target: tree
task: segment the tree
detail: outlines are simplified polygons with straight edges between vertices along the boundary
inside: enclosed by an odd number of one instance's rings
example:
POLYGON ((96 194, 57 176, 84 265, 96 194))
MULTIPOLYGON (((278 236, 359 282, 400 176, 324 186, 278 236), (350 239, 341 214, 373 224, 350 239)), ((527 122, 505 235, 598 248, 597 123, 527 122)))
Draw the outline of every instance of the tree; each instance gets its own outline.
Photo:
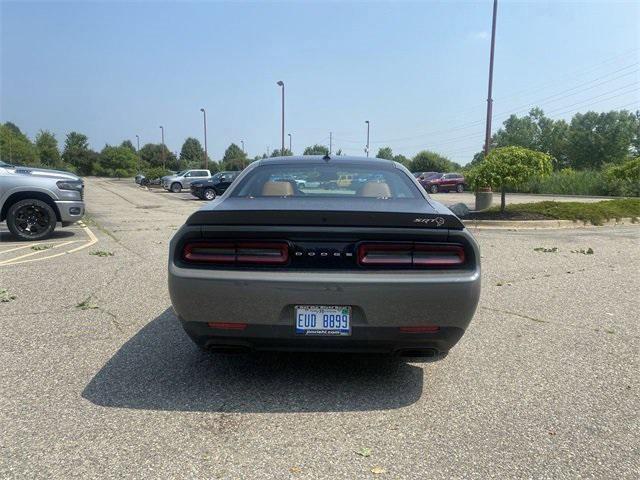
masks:
POLYGON ((441 155, 435 152, 424 150, 415 155, 411 163, 412 170, 418 172, 430 171, 439 172, 450 172, 456 170, 460 170, 461 166, 441 155))
POLYGON ((316 144, 312 146, 306 147, 303 153, 303 155, 328 155, 329 151, 327 147, 325 146, 316 144))
POLYGON ((469 172, 466 177, 470 185, 475 189, 483 187, 501 188, 501 212, 505 212, 506 200, 506 188, 511 187, 517 187, 535 177, 546 177, 552 172, 552 159, 548 154, 520 147, 513 146, 493 149, 486 158, 469 172))
POLYGON ((93 151, 89 148, 88 139, 86 135, 74 131, 67 134, 62 157, 65 162, 73 167, 74 170, 80 175, 94 175, 97 165, 97 153, 93 151))
POLYGON ((281 149, 279 149, 273 150, 273 151, 270 156, 271 157, 288 156, 292 156, 293 154, 289 149, 285 148, 284 153, 283 153, 281 149))
POLYGON ((140 150, 140 157, 144 167, 163 167, 163 150, 164 154, 165 163, 164 167, 168 169, 179 170, 179 165, 176 157, 164 144, 157 144, 147 143, 140 150))
POLYGON ((7 163, 12 164, 30 166, 36 166, 40 164, 38 153, 36 148, 27 136, 23 134, 17 126, 10 122, 4 124, 0 124, 0 158, 7 163))
POLYGON ((577 114, 573 117, 570 125, 568 154, 573 168, 580 169, 598 169, 607 164, 615 164, 623 162, 628 156, 637 137, 638 129, 638 117, 634 114, 625 110, 600 113, 591 111, 584 114, 577 114))
POLYGON ((378 151, 377 155, 375 156, 378 158, 392 160, 393 158, 393 153, 391 148, 389 147, 381 147, 378 151))
POLYGON ((133 144, 130 140, 125 140, 121 143, 120 147, 128 148, 131 152, 136 153, 137 153, 135 146, 133 144))
POLYGON ((198 139, 189 136, 183 143, 180 154, 180 160, 189 167, 200 168, 202 167, 205 156, 204 150, 198 139))
POLYGON ((492 147, 497 148, 509 146, 519 146, 533 150, 541 151, 550 155, 557 160, 556 165, 560 169, 568 166, 567 155, 569 125, 563 120, 555 121, 545 116, 543 110, 537 107, 530 110, 527 116, 519 117, 512 115, 504 122, 502 127, 493 135, 491 143, 492 147))
POLYGON ((410 170, 412 169, 412 163, 410 159, 401 154, 400 154, 393 156, 393 160, 403 165, 410 170))
POLYGON ((238 171, 243 170, 248 163, 246 153, 242 151, 240 147, 233 142, 225 151, 222 161, 222 169, 225 170, 238 171))
POLYGON ((119 146, 115 147, 106 145, 100 153, 99 158, 98 166, 96 170, 96 174, 121 178, 131 176, 135 174, 138 161, 138 157, 131 149, 126 146, 119 146))
POLYGON ((35 143, 40 162, 42 165, 54 168, 63 168, 63 162, 58 147, 58 143, 53 133, 46 130, 40 130, 36 136, 35 143))

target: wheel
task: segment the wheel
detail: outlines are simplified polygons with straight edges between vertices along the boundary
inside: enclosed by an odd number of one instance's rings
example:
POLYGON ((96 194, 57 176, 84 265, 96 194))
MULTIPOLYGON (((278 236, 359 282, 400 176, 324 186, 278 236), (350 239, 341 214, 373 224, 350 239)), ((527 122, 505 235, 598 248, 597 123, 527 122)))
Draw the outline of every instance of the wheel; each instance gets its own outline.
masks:
POLYGON ((439 192, 437 191, 439 190, 437 185, 432 185, 430 188, 430 192, 434 194, 439 192))
POLYGON ((208 188, 204 190, 203 196, 205 200, 210 201, 216 198, 216 193, 214 189, 208 188))
POLYGON ((7 225, 12 234, 22 240, 40 240, 49 237, 55 228, 57 219, 54 211, 52 207, 43 201, 36 199, 26 199, 17 202, 10 207, 7 213, 7 225))
POLYGON ((170 191, 174 193, 178 193, 181 191, 182 187, 180 183, 178 182, 173 182, 170 187, 170 191))
POLYGON ((456 187, 456 191, 459 193, 463 193, 464 192, 464 188, 463 184, 458 184, 456 187))

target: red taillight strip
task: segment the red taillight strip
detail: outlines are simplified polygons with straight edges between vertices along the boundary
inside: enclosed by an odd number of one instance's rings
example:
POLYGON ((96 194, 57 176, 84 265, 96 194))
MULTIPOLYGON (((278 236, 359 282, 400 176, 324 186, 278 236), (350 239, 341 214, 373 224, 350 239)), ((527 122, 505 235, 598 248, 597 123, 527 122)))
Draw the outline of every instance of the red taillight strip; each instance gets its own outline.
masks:
POLYGON ((289 245, 285 242, 222 242, 196 241, 186 243, 183 248, 183 259, 188 262, 193 263, 222 264, 258 264, 279 265, 286 264, 289 259, 289 245))
POLYGON ((283 242, 275 243, 248 243, 242 242, 237 244, 236 249, 238 263, 280 264, 287 263, 289 249, 288 244, 283 242))
POLYGON ((183 253, 184 259, 191 262, 218 263, 234 263, 236 255, 235 252, 235 245, 232 243, 220 243, 198 242, 196 243, 189 243, 184 246, 183 253))
POLYGON ((398 266, 421 267, 438 267, 459 266, 464 264, 466 259, 463 245, 453 244, 449 245, 410 243, 363 243, 358 246, 358 263, 362 266, 398 266))
POLYGON ((465 253, 463 247, 459 245, 434 245, 416 244, 414 248, 413 259, 413 265, 420 266, 443 266, 462 265, 465 261, 465 253), (416 257, 416 253, 420 254, 420 252, 437 254, 432 256, 422 257, 416 257))
POLYGON ((401 264, 408 265, 412 265, 412 244, 361 244, 358 248, 358 262, 362 265, 397 265, 401 264), (370 257, 369 253, 374 253, 370 257))

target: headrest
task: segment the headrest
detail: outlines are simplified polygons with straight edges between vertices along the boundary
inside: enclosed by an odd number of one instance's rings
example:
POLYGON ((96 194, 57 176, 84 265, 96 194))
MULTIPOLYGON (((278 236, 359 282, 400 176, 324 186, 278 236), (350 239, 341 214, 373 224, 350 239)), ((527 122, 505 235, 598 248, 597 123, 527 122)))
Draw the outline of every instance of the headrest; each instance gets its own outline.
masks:
POLYGON ((370 182, 363 185, 360 190, 359 194, 364 197, 385 198, 391 198, 391 192, 389 187, 387 183, 383 182, 370 182))
POLYGON ((294 195, 294 191, 293 187, 291 183, 287 181, 268 181, 263 185, 262 194, 264 196, 290 196, 294 195))

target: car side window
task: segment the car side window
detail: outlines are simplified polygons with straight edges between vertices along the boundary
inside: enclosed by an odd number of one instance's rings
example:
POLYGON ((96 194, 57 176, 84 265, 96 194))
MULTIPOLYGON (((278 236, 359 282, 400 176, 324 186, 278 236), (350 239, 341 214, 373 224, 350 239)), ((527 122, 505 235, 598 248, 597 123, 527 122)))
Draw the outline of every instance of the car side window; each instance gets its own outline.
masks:
POLYGON ((192 173, 190 172, 186 172, 188 173, 184 174, 184 177, 187 178, 192 176, 192 173))

